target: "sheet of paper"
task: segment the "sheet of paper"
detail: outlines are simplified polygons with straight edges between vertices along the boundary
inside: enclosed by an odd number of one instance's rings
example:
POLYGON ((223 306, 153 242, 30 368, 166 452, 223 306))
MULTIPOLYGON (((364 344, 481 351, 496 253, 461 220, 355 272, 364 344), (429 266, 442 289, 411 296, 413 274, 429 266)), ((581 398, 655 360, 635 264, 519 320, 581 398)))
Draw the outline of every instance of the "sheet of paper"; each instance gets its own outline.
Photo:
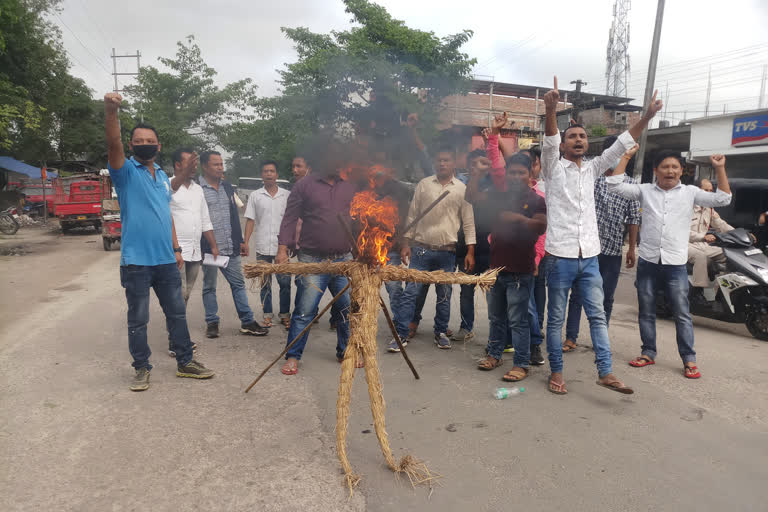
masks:
POLYGON ((209 253, 205 253, 203 260, 203 265, 213 266, 226 268, 229 262, 229 257, 220 255, 214 260, 213 255, 209 253))

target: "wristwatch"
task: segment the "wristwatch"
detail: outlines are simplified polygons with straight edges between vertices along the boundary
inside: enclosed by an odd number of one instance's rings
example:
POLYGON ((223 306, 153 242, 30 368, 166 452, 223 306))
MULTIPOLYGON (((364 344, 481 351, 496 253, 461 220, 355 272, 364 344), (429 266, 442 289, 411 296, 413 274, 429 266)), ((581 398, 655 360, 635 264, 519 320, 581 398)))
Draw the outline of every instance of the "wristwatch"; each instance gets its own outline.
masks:
POLYGON ((173 250, 175 253, 182 253, 182 248, 180 247, 177 247, 173 248, 173 250))

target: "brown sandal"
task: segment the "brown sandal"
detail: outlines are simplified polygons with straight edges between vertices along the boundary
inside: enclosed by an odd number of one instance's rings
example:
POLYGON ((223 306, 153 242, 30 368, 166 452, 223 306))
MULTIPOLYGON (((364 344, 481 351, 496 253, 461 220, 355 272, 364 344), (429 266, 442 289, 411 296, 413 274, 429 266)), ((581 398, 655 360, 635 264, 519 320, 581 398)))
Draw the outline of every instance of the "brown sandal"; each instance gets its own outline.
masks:
POLYGON ((290 329, 290 318, 281 318, 281 320, 280 320, 283 326, 288 330, 290 329))
POLYGON ((548 389, 551 393, 559 395, 564 395, 568 393, 567 389, 565 387, 565 382, 560 383, 556 383, 552 381, 552 375, 550 375, 548 382, 548 389))
POLYGON ((489 355, 486 359, 482 360, 478 363, 478 369, 485 371, 489 371, 495 369, 503 364, 503 359, 496 359, 490 356, 489 355))
POLYGON ((518 382, 524 380, 528 376, 529 370, 528 368, 514 367, 506 373, 502 378, 504 381, 511 382, 518 382))
POLYGON ((624 394, 633 394, 634 390, 622 383, 614 375, 614 380, 610 380, 607 382, 602 382, 601 380, 597 380, 596 383, 598 385, 617 392, 624 394))
POLYGON ((271 328, 272 326, 272 321, 271 317, 267 317, 263 318, 262 326, 266 328, 271 328))
POLYGON ((575 351, 576 347, 578 346, 576 342, 570 339, 566 339, 563 345, 562 351, 565 352, 570 352, 575 351))

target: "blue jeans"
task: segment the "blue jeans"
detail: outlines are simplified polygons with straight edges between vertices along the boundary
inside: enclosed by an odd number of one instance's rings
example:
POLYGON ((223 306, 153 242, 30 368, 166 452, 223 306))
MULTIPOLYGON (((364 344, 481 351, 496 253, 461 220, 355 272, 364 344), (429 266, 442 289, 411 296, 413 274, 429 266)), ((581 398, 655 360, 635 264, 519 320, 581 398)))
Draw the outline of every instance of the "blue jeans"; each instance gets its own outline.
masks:
MULTIPOLYGON (((460 329, 464 329, 469 332, 473 331, 475 316, 475 311, 474 298, 476 285, 460 285, 460 317, 461 315, 460 329)), ((475 267, 472 272, 467 272, 472 275, 477 275, 488 270, 489 266, 489 254, 475 253, 475 267)), ((458 270, 467 273, 464 267, 464 259, 457 262, 458 270)))
MULTIPOLYGON (((393 322, 398 333, 404 332, 408 333, 408 325, 411 319, 405 317, 402 310, 403 281, 386 281, 385 285, 389 298, 393 322)), ((388 252, 389 261, 387 265, 397 266, 401 265, 401 257, 399 252, 395 251, 388 252)))
POLYGON ((153 289, 164 312, 171 345, 175 351, 178 364, 185 365, 191 361, 193 356, 192 344, 186 320, 186 308, 182 293, 180 273, 175 263, 153 266, 128 265, 120 267, 121 284, 124 288, 128 305, 127 321, 128 329, 129 350, 134 360, 133 365, 134 369, 146 368, 151 370, 152 366, 149 362, 151 352, 147 339, 147 326, 149 319, 149 289, 153 289))
MULTIPOLYGON (((606 324, 609 325, 614 301, 614 297, 621 271, 622 259, 622 255, 607 255, 599 254, 598 259, 599 268, 603 281, 603 286, 604 298, 603 303, 606 319, 606 324)), ((569 301, 568 312, 566 324, 566 338, 576 341, 578 338, 582 308, 580 303, 575 299, 575 295, 572 291, 569 301)))
POLYGON ((535 278, 534 298, 538 321, 539 329, 543 329, 543 325, 545 317, 546 295, 546 274, 545 270, 549 256, 545 254, 540 261, 538 274, 535 278))
MULTIPOLYGON (((286 274, 277 274, 275 275, 279 288, 279 318, 290 318, 290 310, 291 276, 286 274)), ((260 296, 264 318, 271 318, 273 313, 272 300, 272 280, 270 275, 269 280, 264 283, 260 291, 260 296)), ((273 263, 275 256, 257 254, 257 261, 273 263)))
MULTIPOLYGON (((297 298, 291 319, 287 342, 289 343, 309 324, 317 313, 319 304, 326 289, 334 296, 340 292, 346 285, 348 281, 346 277, 340 275, 322 274, 311 274, 300 277, 297 282, 297 298)), ((350 302, 349 292, 347 291, 335 302, 339 317, 336 325, 337 337, 336 358, 343 358, 349 336, 349 325, 348 318, 350 302)), ((296 343, 287 353, 285 357, 300 360, 308 339, 308 331, 296 343)), ((299 262, 306 263, 317 263, 327 261, 323 258, 312 256, 300 251, 298 255, 299 262)), ((348 254, 332 261, 336 262, 352 260, 351 254, 348 254)))
POLYGON ((684 363, 696 361, 696 354, 694 348, 694 335, 688 300, 689 282, 685 265, 667 265, 651 263, 640 258, 638 262, 637 273, 637 289, 639 309, 638 319, 642 344, 641 353, 651 359, 655 359, 657 354, 656 345, 656 295, 658 286, 664 286, 668 302, 675 320, 678 351, 684 363))
POLYGON ((226 268, 221 268, 207 265, 203 265, 203 290, 202 294, 206 324, 217 323, 221 320, 217 314, 218 308, 216 293, 218 270, 222 273, 230 286, 235 306, 242 325, 250 324, 254 319, 253 313, 249 305, 243 274, 240 255, 232 255, 226 268))
POLYGON ((534 276, 533 280, 533 284, 530 289, 530 296, 528 306, 528 320, 530 335, 530 342, 531 346, 537 345, 541 345, 543 341, 543 337, 538 316, 537 307, 535 298, 536 284, 536 279, 534 276))
POLYGON ((562 351, 562 331, 569 290, 574 289, 584 309, 590 324, 590 332, 595 353, 598 373, 601 378, 612 372, 612 367, 610 345, 603 307, 603 295, 602 280, 599 270, 597 257, 585 258, 564 258, 551 256, 547 264, 546 275, 548 295, 547 348, 551 371, 558 374, 563 370, 562 351))
POLYGON ((491 312, 491 323, 487 351, 490 356, 496 359, 501 359, 504 348, 510 341, 515 350, 513 360, 516 367, 528 368, 530 364, 530 348, 529 307, 534 281, 532 274, 525 274, 500 272, 494 285, 490 290, 489 305, 491 312))
MULTIPOLYGON (((427 271, 441 270, 452 273, 455 269, 455 252, 443 251, 436 251, 415 246, 411 250, 410 268, 427 271)), ((436 313, 434 319, 434 330, 435 334, 446 332, 450 318, 450 304, 453 286, 445 284, 435 284, 437 298, 436 303, 436 313)), ((407 282, 401 304, 403 318, 414 319, 414 313, 416 309, 416 303, 420 293, 427 288, 422 283, 407 282)), ((402 339, 407 339, 408 332, 407 325, 398 327, 398 333, 402 339)))

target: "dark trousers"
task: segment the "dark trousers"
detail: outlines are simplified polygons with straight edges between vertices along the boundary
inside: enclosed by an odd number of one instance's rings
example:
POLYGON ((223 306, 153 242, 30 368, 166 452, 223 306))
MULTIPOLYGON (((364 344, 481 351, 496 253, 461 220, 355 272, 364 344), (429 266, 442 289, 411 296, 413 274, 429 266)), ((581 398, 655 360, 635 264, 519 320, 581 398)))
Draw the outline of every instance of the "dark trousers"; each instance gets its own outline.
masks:
POLYGON ((124 288, 128 305, 127 321, 128 327, 129 350, 134 360, 133 367, 137 369, 143 368, 152 369, 149 360, 151 353, 147 338, 147 326, 149 319, 149 290, 153 289, 164 312, 171 346, 176 353, 177 362, 181 365, 186 365, 193 358, 193 350, 186 319, 186 308, 182 293, 180 273, 175 263, 155 266, 147 266, 129 265, 120 267, 121 284, 124 288))

